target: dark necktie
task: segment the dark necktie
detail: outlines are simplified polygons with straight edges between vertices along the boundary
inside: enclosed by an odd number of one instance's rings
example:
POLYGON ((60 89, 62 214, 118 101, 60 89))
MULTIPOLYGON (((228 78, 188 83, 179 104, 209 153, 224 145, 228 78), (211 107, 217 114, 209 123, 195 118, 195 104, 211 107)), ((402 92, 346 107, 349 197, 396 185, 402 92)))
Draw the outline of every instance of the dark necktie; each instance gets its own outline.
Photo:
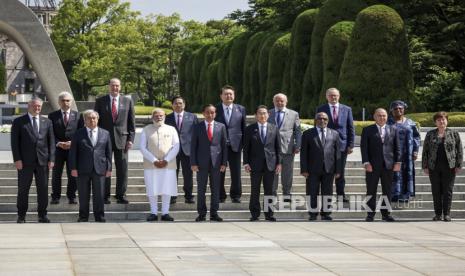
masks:
POLYGON ((331 106, 333 107, 332 115, 334 123, 337 123, 338 119, 338 115, 336 110, 336 106, 335 105, 331 106))
POLYGON ((282 123, 281 115, 282 111, 280 110, 278 110, 277 117, 276 119, 278 128, 280 128, 282 123))
POLYGON ((324 129, 322 128, 320 128, 321 132, 321 142, 324 147, 326 140, 324 132, 324 129))
POLYGON ((265 144, 266 140, 265 127, 264 125, 260 125, 260 133, 261 139, 263 144, 265 144))
POLYGON ((35 136, 38 137, 39 135, 39 131, 37 121, 37 117, 32 117, 33 119, 33 128, 35 136))
POLYGON ((182 124, 182 118, 181 114, 178 114, 178 118, 177 125, 178 130, 181 130, 182 124))
POLYGON ((63 118, 64 122, 64 125, 67 126, 68 124, 69 119, 68 116, 68 112, 64 111, 66 112, 63 112, 64 116, 63 118))

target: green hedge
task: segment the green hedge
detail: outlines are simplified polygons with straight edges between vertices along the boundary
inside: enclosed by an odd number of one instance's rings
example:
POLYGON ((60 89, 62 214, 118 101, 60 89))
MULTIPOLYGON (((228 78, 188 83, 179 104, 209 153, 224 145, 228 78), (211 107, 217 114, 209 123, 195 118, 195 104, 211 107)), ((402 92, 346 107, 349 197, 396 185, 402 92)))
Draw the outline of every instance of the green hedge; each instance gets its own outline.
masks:
MULTIPOLYGON (((229 65, 228 59, 230 52, 230 51, 232 44, 232 40, 225 44, 223 49, 221 58, 219 62, 218 69, 218 80, 221 85, 221 87, 226 84, 230 83, 229 71, 228 68, 229 68, 228 63, 229 65)), ((219 95, 221 91, 217 90, 217 95, 219 95)))
MULTIPOLYGON (((138 105, 134 106, 135 111, 135 115, 148 115, 150 116, 152 112, 156 107, 150 106, 143 106, 138 105)), ((168 114, 172 113, 172 110, 169 108, 160 108, 164 110, 166 114, 168 114)))
POLYGON ((247 45, 246 55, 245 55, 243 71, 243 91, 242 96, 240 101, 246 108, 246 110, 253 110, 258 102, 255 98, 259 96, 259 84, 258 67, 256 64, 256 56, 258 55, 263 38, 267 35, 265 32, 257 32, 249 38, 247 45))
POLYGON ((192 84, 192 106, 193 110, 197 110, 201 106, 203 102, 201 98, 201 91, 198 91, 202 81, 201 74, 202 68, 204 64, 206 54, 211 45, 212 44, 207 44, 202 47, 198 50, 194 52, 194 58, 192 66, 192 70, 191 72, 193 81, 192 84))
POLYGON ((311 69, 312 81, 315 93, 315 98, 314 107, 319 103, 319 95, 322 88, 323 72, 323 39, 328 29, 336 23, 342 21, 353 21, 359 12, 366 7, 366 3, 361 0, 327 0, 320 9, 316 20, 312 35, 311 56, 311 69))
POLYGON ((204 62, 200 73, 200 78, 199 83, 197 89, 198 93, 196 94, 198 95, 202 105, 207 102, 206 100, 209 90, 208 92, 209 87, 208 82, 208 70, 209 66, 214 60, 215 55, 218 50, 218 45, 212 45, 210 46, 205 54, 204 58, 204 62))
POLYGON ((268 73, 269 54, 272 47, 278 38, 279 39, 282 35, 282 33, 272 33, 265 39, 261 47, 259 55, 258 72, 259 70, 259 85, 260 89, 259 102, 263 104, 270 105, 271 102, 269 102, 265 99, 267 91, 268 73))
POLYGON ((5 66, 0 60, 0 93, 5 93, 6 89, 6 71, 5 66))
MULTIPOLYGON (((432 113, 418 113, 406 114, 406 116, 414 121, 422 127, 435 127, 435 123, 433 120, 434 112, 430 112, 432 113)), ((465 127, 465 112, 452 112, 448 113, 449 120, 448 121, 448 126, 451 127, 465 127)))
POLYGON ((232 45, 229 54, 228 62, 229 78, 229 84, 235 88, 235 96, 238 100, 242 98, 243 88, 242 90, 243 84, 243 77, 244 59, 246 54, 247 46, 248 41, 251 34, 249 33, 242 33, 233 39, 232 45))
POLYGON ((292 37, 290 49, 291 50, 290 59, 291 57, 290 74, 289 103, 290 106, 296 110, 300 110, 302 98, 306 91, 303 91, 303 82, 306 68, 310 58, 311 41, 311 37, 318 11, 317 9, 311 9, 303 12, 295 19, 292 29, 292 37))
POLYGON ((281 91, 283 83, 283 77, 285 68, 287 63, 289 59, 289 51, 291 34, 287 33, 279 38, 273 45, 269 53, 268 72, 267 91, 266 89, 265 103, 272 102, 272 98, 274 94, 281 91))
POLYGON ((338 87, 338 84, 340 69, 343 62, 345 53, 348 46, 354 23, 351 21, 341 21, 332 26, 326 33, 323 43, 323 81, 322 90, 320 94, 320 102, 325 102, 325 91, 329 88, 334 87, 338 87))
POLYGON ((219 101, 218 100, 219 96, 218 90, 219 92, 222 85, 219 81, 218 78, 218 71, 221 60, 216 60, 208 66, 207 75, 207 92, 205 96, 204 104, 205 104, 209 103, 214 104, 219 101))
POLYGON ((192 108, 193 100, 193 95, 194 81, 193 77, 194 77, 192 72, 194 57, 195 57, 194 52, 188 52, 188 57, 184 67, 184 74, 185 82, 184 80, 185 86, 184 91, 181 95, 185 98, 186 102, 186 105, 192 106, 189 108, 192 108))
POLYGON ((353 107, 354 118, 360 118, 363 106, 368 114, 372 114, 377 107, 386 107, 394 100, 400 99, 408 102, 412 98, 413 86, 413 79, 408 50, 408 43, 403 20, 395 10, 383 5, 375 5, 362 10, 357 17, 341 69, 339 80, 339 87, 344 95, 345 102, 353 107))

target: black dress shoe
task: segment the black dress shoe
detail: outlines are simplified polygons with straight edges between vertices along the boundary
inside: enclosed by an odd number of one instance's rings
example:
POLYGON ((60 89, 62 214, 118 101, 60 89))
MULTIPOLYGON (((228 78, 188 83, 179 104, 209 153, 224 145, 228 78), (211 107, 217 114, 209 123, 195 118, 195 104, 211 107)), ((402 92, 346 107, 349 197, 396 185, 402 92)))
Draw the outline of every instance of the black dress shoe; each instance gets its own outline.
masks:
POLYGON ((265 217, 265 220, 272 222, 276 222, 276 218, 273 216, 267 216, 269 217, 265 217))
POLYGON ((175 204, 177 201, 177 197, 171 197, 170 200, 170 204, 175 204))
POLYGON ((220 203, 225 203, 225 200, 227 199, 220 199, 220 203))
POLYGON ((158 216, 155 214, 151 214, 145 219, 150 222, 153 221, 158 221, 158 216))
POLYGON ((388 222, 393 222, 396 220, 390 215, 386 215, 382 217, 382 220, 388 222))
POLYGON ((104 204, 111 204, 111 201, 107 198, 104 199, 104 204))
POLYGON ((194 220, 197 222, 207 221, 206 220, 206 216, 204 215, 200 215, 194 220))
POLYGON ((232 203, 241 203, 241 202, 240 198, 234 198, 230 201, 232 201, 232 203))
POLYGON ((331 216, 329 215, 322 215, 321 218, 321 220, 330 221, 332 221, 333 220, 331 216))
POLYGON ((77 222, 88 222, 88 218, 80 218, 82 217, 78 218, 77 222))
POLYGON ((41 223, 50 223, 50 221, 47 216, 42 216, 44 217, 39 217, 38 222, 41 223))
POLYGON ((188 200, 186 197, 185 202, 185 203, 190 204, 194 204, 195 202, 192 198, 188 198, 188 200))
POLYGON ((446 222, 450 222, 451 221, 451 217, 448 215, 444 215, 444 219, 442 219, 446 222))
POLYGON ((20 223, 25 223, 26 222, 24 217, 18 217, 17 219, 17 223, 22 224, 20 223))
POLYGON ((253 216, 248 220, 251 221, 259 221, 259 217, 253 216))
POLYGON ((54 205, 59 204, 60 200, 58 199, 52 199, 50 202, 50 204, 54 205))
POLYGON ((432 220, 435 221, 440 221, 442 219, 441 216, 442 215, 438 215, 434 216, 432 220))
POLYGON ((366 222, 373 222, 374 221, 374 217, 372 216, 367 216, 365 219, 366 222))
POLYGON ((106 219, 102 217, 98 217, 100 218, 95 218, 95 222, 104 223, 106 222, 106 219))
POLYGON ((311 221, 315 221, 317 219, 317 215, 315 214, 310 214, 309 219, 307 220, 311 221))
POLYGON ((166 215, 162 215, 161 218, 162 221, 175 221, 173 220, 175 219, 168 214, 164 214, 166 215))
POLYGON ((120 204, 128 204, 129 202, 129 201, 122 197, 121 197, 117 199, 117 203, 120 204))
POLYGON ((68 200, 68 203, 71 204, 77 204, 77 201, 73 198, 72 198, 68 200))
POLYGON ((210 216, 210 221, 222 222, 223 220, 220 216, 216 215, 212 215, 214 216, 210 216))

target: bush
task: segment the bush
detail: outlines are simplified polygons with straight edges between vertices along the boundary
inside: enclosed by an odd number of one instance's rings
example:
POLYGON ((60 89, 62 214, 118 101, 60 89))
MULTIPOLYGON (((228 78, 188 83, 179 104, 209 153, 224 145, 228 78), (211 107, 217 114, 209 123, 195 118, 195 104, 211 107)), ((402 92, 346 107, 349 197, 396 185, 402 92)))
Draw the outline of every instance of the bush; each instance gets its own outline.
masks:
POLYGON ((279 38, 273 45, 269 53, 268 72, 267 90, 265 98, 265 102, 272 102, 272 98, 275 93, 280 92, 283 84, 284 71, 286 67, 286 64, 289 58, 288 53, 289 55, 290 38, 292 34, 288 33, 279 38))
POLYGON ((229 66, 228 68, 229 72, 229 77, 230 83, 235 89, 235 95, 236 99, 241 99, 243 91, 242 86, 243 88, 243 76, 244 60, 246 53, 248 40, 250 36, 250 33, 242 33, 233 39, 232 45, 229 54, 228 62, 229 66))
POLYGON ((205 54, 203 63, 200 74, 199 81, 197 89, 197 95, 202 106, 206 101, 207 95, 209 94, 208 91, 208 68, 210 64, 214 61, 214 57, 218 49, 218 45, 211 45, 208 49, 205 54))
POLYGON ((162 103, 161 107, 167 109, 172 109, 172 105, 171 101, 167 100, 166 100, 162 103))
POLYGON ((278 38, 282 36, 282 33, 273 33, 268 36, 264 41, 260 49, 258 66, 259 76, 259 85, 260 89, 259 102, 268 105, 271 103, 265 100, 266 95, 267 91, 268 71, 269 54, 272 47, 278 38))
POLYGON ((186 68, 191 52, 187 51, 184 51, 181 56, 178 66, 179 86, 179 92, 182 96, 187 98, 187 91, 186 87, 187 83, 186 74, 186 68))
POLYGON ((359 12, 366 7, 366 3, 361 0, 327 0, 320 9, 316 20, 312 35, 311 56, 311 68, 312 82, 314 89, 315 100, 314 105, 315 107, 319 102, 319 94, 322 88, 323 72, 323 40, 327 30, 337 22, 349 20, 349 21, 353 21, 359 12))
POLYGON ((185 91, 180 94, 184 97, 185 97, 186 103, 186 105, 190 105, 191 107, 189 108, 192 108, 193 100, 194 96, 193 91, 194 86, 193 71, 192 73, 193 67, 193 63, 195 55, 195 52, 191 52, 186 62, 184 71, 184 75, 185 81, 184 80, 185 86, 185 91))
MULTIPOLYGON (((138 105, 134 107, 135 109, 135 115, 146 115, 150 116, 152 112, 156 107, 150 106, 140 106, 138 105)), ((172 112, 171 107, 171 102, 169 108, 161 108, 166 112, 164 113, 169 114, 172 112)))
POLYGON ((5 93, 6 91, 6 71, 5 66, 0 60, 0 93, 5 93))
POLYGON ((222 86, 218 79, 218 71, 221 60, 216 60, 208 66, 207 75, 207 92, 206 96, 204 100, 204 104, 208 104, 209 103, 213 104, 218 101, 218 97, 219 93, 218 92, 222 86))
POLYGON ((347 51, 341 69, 339 80, 339 88, 343 94, 346 103, 352 106, 354 116, 360 119, 362 107, 366 108, 367 114, 372 114, 377 107, 388 107, 393 100, 399 99, 409 102, 412 97, 413 83, 412 72, 409 59, 408 44, 403 21, 396 11, 384 5, 376 5, 367 8, 360 12, 356 19, 347 51))
MULTIPOLYGON (((228 59, 230 51, 232 45, 232 41, 228 41, 224 46, 219 64, 218 65, 218 80, 220 84, 221 87, 225 85, 226 84, 230 83, 228 64, 229 64, 228 59)), ((219 89, 216 93, 218 96, 220 93, 219 89)))
POLYGON ((205 59, 205 56, 208 50, 211 45, 209 43, 208 45, 204 45, 204 46, 194 53, 194 58, 192 66, 192 96, 193 94, 192 101, 192 105, 194 110, 197 110, 202 104, 202 100, 200 94, 201 96, 202 91, 199 91, 199 87, 201 87, 201 84, 202 80, 200 79, 201 75, 200 76, 205 59))
POLYGON ((290 70, 290 85, 288 93, 289 95, 289 105, 296 110, 300 110, 303 94, 307 92, 303 90, 303 82, 306 68, 310 58, 311 41, 311 37, 316 17, 318 13, 318 9, 312 9, 302 12, 295 20, 292 29, 292 37, 290 49, 291 51, 290 57, 291 61, 290 70))
MULTIPOLYGON (((435 113, 436 112, 432 112, 428 113, 418 113, 406 114, 406 117, 410 118, 422 127, 435 127, 435 122, 433 121, 433 117, 435 113)), ((448 125, 450 127, 465 127, 465 112, 448 112, 448 118, 449 116, 448 125)))
POLYGON ((344 55, 348 46, 354 23, 350 21, 341 21, 332 26, 327 32, 324 38, 323 45, 323 83, 320 95, 320 102, 325 102, 325 91, 329 88, 338 87, 338 82, 340 69, 344 59, 344 55))

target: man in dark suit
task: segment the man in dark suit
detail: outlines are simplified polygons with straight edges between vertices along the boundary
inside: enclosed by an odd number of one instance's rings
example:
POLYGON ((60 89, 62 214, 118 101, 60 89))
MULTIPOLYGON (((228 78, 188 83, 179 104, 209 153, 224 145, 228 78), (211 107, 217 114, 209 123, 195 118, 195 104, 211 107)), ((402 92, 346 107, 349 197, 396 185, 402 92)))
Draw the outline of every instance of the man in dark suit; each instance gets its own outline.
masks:
POLYGON ((273 201, 273 182, 275 175, 279 173, 281 169, 280 152, 280 145, 279 132, 276 126, 267 122, 269 116, 267 107, 263 105, 257 107, 255 114, 257 122, 246 127, 244 137, 244 152, 243 159, 245 171, 251 174, 251 194, 249 208, 251 215, 250 221, 258 221, 261 209, 260 204, 260 187, 263 178, 264 196, 264 209, 265 219, 269 221, 276 221, 271 207, 266 208, 267 204, 273 201))
POLYGON ((94 217, 96 222, 105 222, 104 213, 104 207, 105 177, 111 177, 112 156, 111 141, 109 132, 101 128, 97 127, 99 118, 99 114, 93 110, 88 110, 83 113, 85 123, 85 127, 78 130, 73 138, 69 155, 69 160, 72 176, 77 178, 77 183, 79 194, 79 215, 78 222, 88 222, 89 210, 90 193, 92 190, 93 200, 93 209, 94 217))
POLYGON ((13 121, 11 133, 11 147, 16 168, 18 171, 18 187, 17 204, 18 214, 17 223, 25 223, 25 218, 28 207, 28 197, 33 175, 36 181, 38 220, 41 223, 49 223, 50 221, 47 216, 48 196, 48 176, 49 170, 53 168, 55 156, 55 139, 54 139, 52 122, 48 119, 40 115, 42 104, 42 100, 38 98, 34 98, 28 102, 28 113, 22 116, 17 118, 13 121))
MULTIPOLYGON (((283 197, 283 202, 291 202, 291 196, 295 154, 300 153, 301 139, 301 134, 299 113, 286 107, 288 102, 286 94, 278 93, 273 97, 274 108, 269 110, 270 114, 268 122, 276 125, 280 133, 280 140, 281 149, 280 153, 282 160, 281 181, 283 197)), ((277 193, 279 176, 274 177, 273 192, 276 196, 277 193)))
MULTIPOLYGON (((135 116, 133 103, 131 99, 120 95, 120 91, 121 87, 119 79, 113 78, 109 84, 109 95, 101 97, 96 100, 94 110, 99 113, 99 127, 109 131, 111 138, 116 170, 116 190, 115 197, 120 205, 129 203, 125 198, 125 194, 127 189, 128 175, 128 150, 132 148, 135 136, 135 116)), ((105 184, 105 204, 110 204, 111 177, 107 177, 105 184)))
POLYGON ((340 93, 338 89, 334 88, 329 88, 326 92, 326 96, 328 103, 318 107, 316 113, 325 112, 329 118, 328 127, 337 131, 339 135, 340 146, 339 146, 341 153, 341 173, 340 177, 336 179, 336 192, 339 200, 347 203, 349 200, 345 195, 345 179, 344 175, 347 156, 353 152, 355 136, 355 131, 353 123, 353 117, 351 108, 345 105, 339 103, 340 93))
POLYGON ((214 121, 216 113, 216 109, 213 105, 209 104, 203 107, 203 113, 205 121, 195 125, 192 133, 190 157, 192 171, 197 173, 197 194, 198 192, 197 205, 198 216, 196 219, 197 222, 206 220, 207 207, 206 206, 206 191, 208 179, 210 179, 211 202, 210 209, 210 221, 222 221, 222 218, 218 215, 219 203, 219 194, 221 179, 221 174, 225 171, 227 163, 227 154, 226 139, 227 141, 226 127, 221 123, 214 121))
POLYGON ((361 146, 362 162, 365 168, 366 176, 367 196, 370 197, 367 204, 370 209, 365 220, 369 222, 373 221, 376 211, 376 199, 378 182, 381 178, 382 195, 381 212, 383 221, 394 221, 394 219, 390 214, 390 205, 393 171, 399 171, 401 164, 401 153, 395 126, 386 125, 387 119, 387 111, 381 108, 377 108, 374 114, 375 124, 365 127, 362 132, 361 141, 361 146))
MULTIPOLYGON (((194 203, 192 192, 193 186, 193 175, 190 166, 190 154, 192 131, 194 125, 198 123, 198 120, 196 115, 189 112, 185 111, 185 100, 180 96, 175 96, 172 100, 173 113, 166 115, 165 124, 175 127, 179 136, 180 142, 180 149, 176 159, 177 168, 176 172, 177 178, 179 173, 179 169, 182 168, 183 180, 183 188, 185 195, 185 203, 192 204, 194 203)), ((176 203, 176 197, 171 197, 171 203, 176 203)))
POLYGON ((340 164, 339 136, 338 132, 327 127, 328 123, 328 115, 324 112, 316 113, 315 120, 316 127, 307 130, 303 133, 300 157, 301 163, 301 173, 306 179, 306 192, 310 202, 309 207, 310 220, 316 220, 318 212, 318 197, 321 189, 322 202, 320 215, 322 220, 332 220, 331 215, 331 200, 333 192, 333 181, 336 176, 336 180, 340 176, 341 168, 340 164))
POLYGON ((77 129, 84 127, 79 112, 70 109, 73 103, 73 98, 70 92, 64 91, 59 94, 58 101, 61 108, 49 114, 48 117, 52 122, 54 135, 56 144, 55 163, 52 174, 52 183, 51 204, 59 204, 61 193, 63 168, 66 162, 66 170, 68 179, 67 192, 67 196, 69 204, 76 204, 76 179, 71 176, 71 171, 69 166, 68 157, 69 150, 71 146, 71 140, 77 129))
MULTIPOLYGON (((246 111, 243 106, 233 103, 235 98, 235 92, 232 86, 227 85, 222 88, 220 98, 221 96, 222 103, 216 106, 216 116, 215 120, 225 125, 227 133, 228 163, 230 170, 231 178, 230 195, 232 203, 240 203, 240 198, 242 194, 241 173, 241 155, 243 144, 243 134, 246 124, 246 111)), ((225 171, 221 175, 220 201, 224 202, 227 196, 225 189, 225 171)))

